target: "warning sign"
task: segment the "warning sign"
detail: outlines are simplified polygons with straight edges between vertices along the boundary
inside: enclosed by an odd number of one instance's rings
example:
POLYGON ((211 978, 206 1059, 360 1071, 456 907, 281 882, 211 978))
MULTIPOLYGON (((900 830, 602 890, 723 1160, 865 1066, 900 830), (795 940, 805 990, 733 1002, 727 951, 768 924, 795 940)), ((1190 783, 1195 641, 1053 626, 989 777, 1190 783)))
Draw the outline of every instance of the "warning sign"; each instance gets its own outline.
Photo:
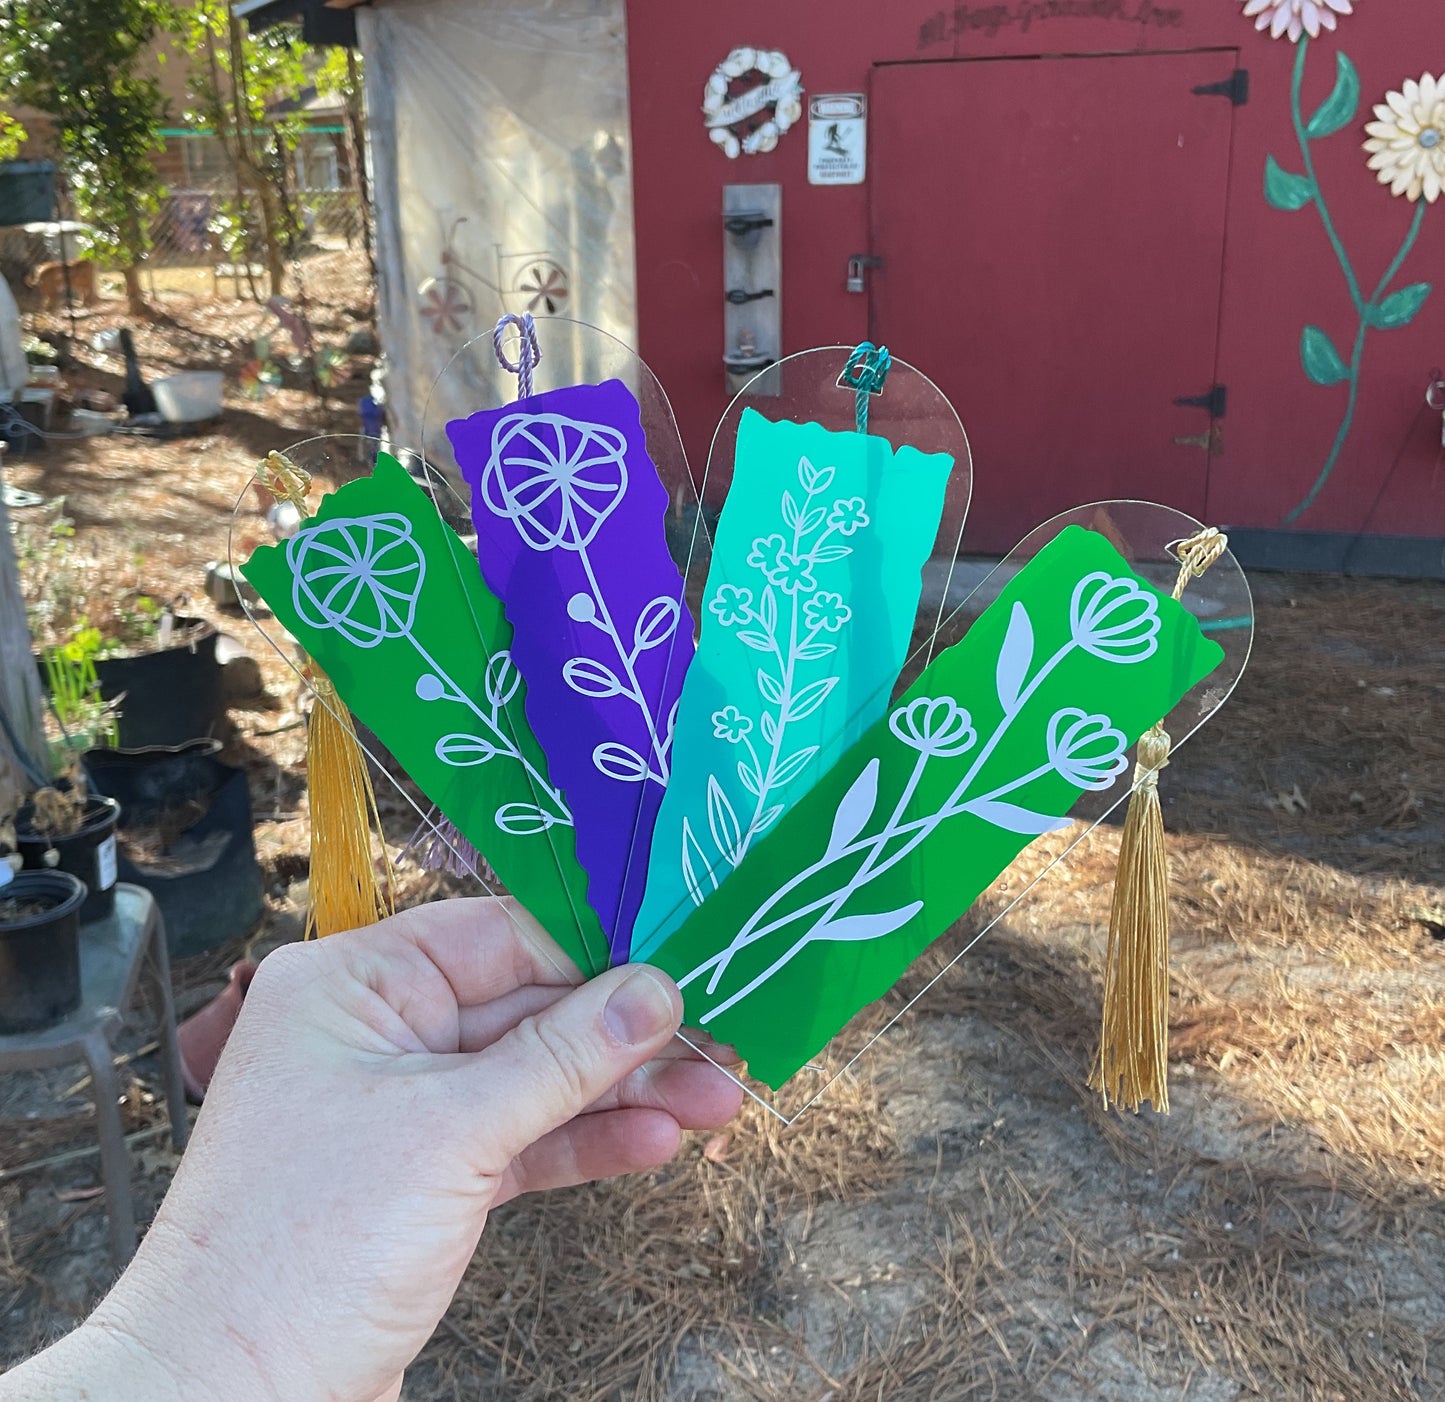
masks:
POLYGON ((813 185, 856 185, 864 182, 866 167, 866 96, 862 94, 820 94, 809 99, 809 131, 808 180, 813 185))

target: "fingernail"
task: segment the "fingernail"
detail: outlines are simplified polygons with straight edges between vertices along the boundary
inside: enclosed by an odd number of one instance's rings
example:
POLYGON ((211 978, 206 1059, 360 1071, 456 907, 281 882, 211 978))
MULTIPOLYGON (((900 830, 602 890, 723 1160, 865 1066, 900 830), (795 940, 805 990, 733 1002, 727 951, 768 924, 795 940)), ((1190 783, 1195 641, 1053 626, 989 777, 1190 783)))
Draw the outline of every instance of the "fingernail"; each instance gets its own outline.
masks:
POLYGON ((603 1018, 609 1032, 619 1043, 635 1045, 653 1040, 663 1032, 671 1030, 677 1021, 673 996, 660 975, 648 966, 640 964, 612 994, 605 1005, 603 1018))

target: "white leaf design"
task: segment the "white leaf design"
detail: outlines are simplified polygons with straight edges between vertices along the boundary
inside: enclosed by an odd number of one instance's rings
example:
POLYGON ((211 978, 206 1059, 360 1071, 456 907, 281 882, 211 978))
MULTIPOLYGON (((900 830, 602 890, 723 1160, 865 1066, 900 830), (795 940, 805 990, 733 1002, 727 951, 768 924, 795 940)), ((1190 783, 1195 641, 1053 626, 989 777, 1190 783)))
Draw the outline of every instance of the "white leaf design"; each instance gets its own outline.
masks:
POLYGON ((980 798, 963 805, 963 811, 1004 830, 1018 834, 1034 836, 1068 827, 1072 820, 1066 817, 1061 818, 1037 813, 1019 806, 999 800, 980 798))
POLYGON ((794 697, 788 709, 787 720, 791 722, 805 718, 820 707, 837 684, 838 677, 827 677, 813 683, 799 691, 794 697))
POLYGON ((812 938, 820 940, 861 942, 880 938, 893 932, 909 922, 923 908, 924 902, 920 900, 889 912, 849 916, 824 925, 813 932, 812 938))
POLYGON ((634 634, 634 652, 639 653, 652 649, 671 637, 677 625, 680 609, 678 600, 667 596, 659 596, 648 603, 638 617, 634 634))
POLYGON ((740 761, 736 764, 739 779, 745 789, 755 796, 759 795, 761 784, 757 772, 749 761, 740 761))
POLYGON ((756 630, 742 630, 737 635, 738 640, 754 650, 769 652, 773 651, 772 639, 768 635, 756 630))
POLYGON ((836 650, 836 645, 829 643, 815 642, 798 649, 794 655, 796 660, 805 661, 818 660, 831 654, 836 650))
POLYGON ((755 821, 753 829, 754 833, 760 833, 772 824, 784 812, 784 805, 778 804, 769 807, 761 813, 755 821))
POLYGON ((623 782, 642 782, 651 777, 647 762, 634 750, 620 742, 610 741, 595 746, 592 757, 597 770, 605 776, 623 782))
POLYGON ((786 491, 783 496, 781 510, 784 523, 790 530, 797 526, 799 515, 799 509, 796 501, 790 491, 786 491))
POLYGON ((595 659, 587 657, 574 657, 565 663, 562 670, 562 676, 571 689, 585 696, 601 699, 622 694, 625 688, 623 683, 606 665, 595 659))
POLYGON ((799 461, 798 472, 800 482, 804 489, 810 493, 817 490, 818 473, 806 456, 802 456, 799 461))
POLYGON ((806 484, 811 491, 818 493, 826 491, 833 482, 835 475, 835 469, 831 466, 818 469, 812 469, 812 480, 806 484))
POLYGON ((771 704, 778 704, 782 698, 782 688, 780 682, 764 669, 759 668, 757 672, 757 682, 758 690, 766 701, 771 704))
POLYGON ((765 743, 771 745, 775 743, 777 735, 777 723, 771 713, 765 712, 761 719, 761 731, 765 743))
POLYGON ((998 697, 1005 715, 1011 714, 1016 709, 1032 663, 1034 648, 1034 633, 1027 610, 1021 601, 1015 601, 997 663, 996 682, 998 697))
POLYGON ((451 733, 436 742, 435 753, 438 759, 452 767, 470 767, 486 763, 498 753, 496 746, 482 737, 465 733, 451 733))
POLYGON ((690 896, 695 906, 702 906, 706 897, 693 857, 694 851, 713 890, 717 889, 717 883, 693 833, 688 819, 684 817, 682 827, 682 842, 681 865, 682 874, 690 896))
POLYGON ((780 786, 788 783, 798 776, 817 752, 818 746, 807 746, 791 755, 774 770, 773 780, 774 784, 780 786))
POLYGON ((764 589, 760 598, 758 609, 758 616, 764 628, 771 634, 775 632, 777 624, 777 601, 776 592, 772 585, 768 584, 764 589))
POLYGON ((498 808, 494 816, 495 825, 501 830, 510 834, 520 836, 537 834, 543 832, 559 820, 539 807, 524 803, 509 803, 498 808))
MULTIPOLYGON (((798 531, 800 535, 805 536, 816 530, 823 522, 827 514, 826 508, 819 506, 813 508, 806 513, 798 525, 798 531)), ((824 470, 831 474, 832 468, 824 470)))
POLYGON ((829 563, 844 558, 852 553, 852 547, 839 545, 825 545, 817 548, 810 554, 814 564, 829 563))
POLYGON ((709 828, 716 847, 730 865, 737 866, 741 836, 741 827, 731 802, 714 775, 709 774, 707 790, 707 797, 709 828))
POLYGON ((827 862, 833 859, 858 836, 870 818, 876 803, 880 762, 875 756, 868 763, 853 782, 839 804, 823 860, 827 862))
POLYGON ((500 711, 510 703, 521 685, 521 677, 511 658, 510 651, 501 651, 492 656, 487 665, 484 683, 487 700, 493 711, 500 711))

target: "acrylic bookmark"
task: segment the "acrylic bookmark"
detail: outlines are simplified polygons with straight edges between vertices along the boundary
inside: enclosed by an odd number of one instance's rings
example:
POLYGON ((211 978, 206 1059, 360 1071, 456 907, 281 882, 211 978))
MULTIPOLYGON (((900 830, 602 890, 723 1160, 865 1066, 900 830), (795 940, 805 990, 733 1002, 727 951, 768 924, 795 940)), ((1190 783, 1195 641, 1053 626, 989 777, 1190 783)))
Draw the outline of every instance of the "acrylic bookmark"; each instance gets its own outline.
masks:
POLYGON ((526 715, 575 818, 577 855, 588 876, 588 897, 608 937, 613 963, 627 960, 633 923, 642 899, 652 830, 670 773, 673 732, 684 675, 693 654, 693 623, 682 597, 682 580, 666 548, 663 520, 669 501, 646 449, 637 400, 619 379, 596 385, 576 385, 525 397, 505 408, 482 411, 446 426, 458 464, 470 487, 482 574, 503 603, 515 631, 514 657, 527 683, 526 715))
POLYGON ((608 963, 606 939, 586 900, 586 878, 575 857, 571 811, 551 779, 540 747, 526 724, 524 682, 512 654, 512 632, 472 553, 440 517, 432 500, 395 459, 382 453, 371 476, 354 481, 323 498, 319 510, 285 544, 257 549, 241 572, 321 668, 358 718, 374 731, 421 790, 490 861, 499 876, 584 973, 599 973, 608 963))
POLYGON ((825 430, 816 423, 771 422, 749 407, 738 428, 733 478, 716 534, 704 598, 700 641, 682 692, 672 777, 654 831, 647 889, 633 942, 634 957, 646 958, 713 892, 775 823, 882 714, 909 645, 921 588, 921 569, 934 543, 954 457, 893 446, 882 436, 825 430))
POLYGON ((683 987, 687 1023, 736 1048, 755 1076, 777 1089, 859 1011, 889 990, 916 956, 957 918, 1034 836, 1069 825, 1066 815, 1084 792, 1110 787, 1128 765, 1126 749, 1225 657, 1184 607, 1134 573, 1105 537, 1070 525, 1020 571, 959 642, 946 650, 751 852, 736 872, 650 957, 683 987))

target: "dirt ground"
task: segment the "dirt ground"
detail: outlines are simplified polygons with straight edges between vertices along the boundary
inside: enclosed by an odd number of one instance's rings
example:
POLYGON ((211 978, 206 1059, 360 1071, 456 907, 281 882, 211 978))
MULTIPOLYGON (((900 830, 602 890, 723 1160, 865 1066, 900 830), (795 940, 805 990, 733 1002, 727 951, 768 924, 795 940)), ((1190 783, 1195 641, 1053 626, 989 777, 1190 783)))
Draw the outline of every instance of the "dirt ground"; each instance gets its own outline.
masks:
MULTIPOLYGON (((800 1121, 786 1128, 753 1106, 724 1134, 694 1137, 672 1166, 653 1174, 515 1203, 499 1212, 453 1306, 406 1382, 409 1402, 461 1399, 908 1399, 1311 1399, 1358 1402, 1445 1397, 1445 586, 1277 575, 1255 577, 1259 620, 1255 657, 1231 705, 1178 755, 1163 781, 1174 885, 1172 1116, 1106 1114, 1084 1085, 1098 1020, 1102 944, 1118 829, 1103 826, 1041 883, 800 1121)), ((98 613, 128 592, 190 593, 261 661, 269 696, 235 712, 231 756, 249 767, 269 904, 252 952, 299 934, 308 844, 295 678, 239 621, 203 602, 203 567, 225 553, 231 506, 260 453, 320 431, 355 432, 355 383, 323 407, 299 383, 255 404, 229 390, 225 419, 204 436, 165 443, 114 438, 57 444, 10 465, 10 481, 46 496, 47 506, 15 513, 33 572, 98 613), (43 549, 61 512, 76 524, 60 561, 43 549)), ((17 1357, 71 1324, 106 1285, 105 1224, 87 1100, 74 1071, 0 1084, 0 1329, 5 1357, 17 1357)), ((173 297, 137 339, 146 368, 244 362, 256 308, 173 297)), ((148 1221, 173 1170, 143 1009, 129 1034, 124 1079, 138 1213, 148 1221)), ((239 941, 176 967, 183 1007, 204 999, 245 946, 239 941)), ((968 916, 977 923, 1008 903, 1050 857, 1043 839, 968 916)), ((342 339, 364 297, 335 271, 325 336, 342 339)), ((118 362, 83 348, 75 381, 118 389, 118 362)), ((404 865, 403 898, 422 901, 459 887, 404 865)), ((410 835, 403 805, 386 801, 393 851, 410 835)), ((85 336, 117 320, 105 307, 85 320, 85 336)), ((237 535, 265 537, 252 510, 237 535)))

